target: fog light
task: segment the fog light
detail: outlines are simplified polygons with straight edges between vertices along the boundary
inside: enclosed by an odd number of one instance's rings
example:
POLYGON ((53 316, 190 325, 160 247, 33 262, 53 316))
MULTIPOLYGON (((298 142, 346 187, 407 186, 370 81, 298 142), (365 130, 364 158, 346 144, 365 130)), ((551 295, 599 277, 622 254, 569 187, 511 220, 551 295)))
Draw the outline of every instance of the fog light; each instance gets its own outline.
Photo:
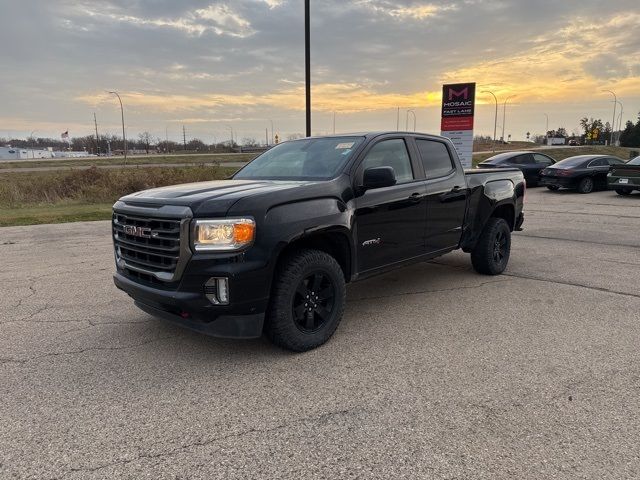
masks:
POLYGON ((229 304, 229 294, 228 279, 225 277, 212 277, 205 283, 204 287, 205 295, 210 302, 215 305, 225 305, 229 304))

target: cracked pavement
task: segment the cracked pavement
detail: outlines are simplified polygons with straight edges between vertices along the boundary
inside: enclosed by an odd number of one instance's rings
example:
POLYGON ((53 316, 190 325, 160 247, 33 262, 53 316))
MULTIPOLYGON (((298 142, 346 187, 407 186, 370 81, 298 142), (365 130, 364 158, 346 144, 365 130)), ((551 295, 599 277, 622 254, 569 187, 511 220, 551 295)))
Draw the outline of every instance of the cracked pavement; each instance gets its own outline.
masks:
POLYGON ((511 262, 505 275, 487 278, 471 271, 468 255, 458 252, 349 286, 346 314, 331 342, 314 351, 299 355, 281 351, 263 339, 248 341, 212 339, 165 323, 142 313, 112 282, 113 260, 108 222, 0 228, 1 273, 0 332, 0 479, 53 479, 152 478, 156 479, 313 478, 537 478, 639 478, 640 466, 640 194, 625 199, 609 191, 587 195, 531 189, 527 193, 525 230, 514 235, 511 262))

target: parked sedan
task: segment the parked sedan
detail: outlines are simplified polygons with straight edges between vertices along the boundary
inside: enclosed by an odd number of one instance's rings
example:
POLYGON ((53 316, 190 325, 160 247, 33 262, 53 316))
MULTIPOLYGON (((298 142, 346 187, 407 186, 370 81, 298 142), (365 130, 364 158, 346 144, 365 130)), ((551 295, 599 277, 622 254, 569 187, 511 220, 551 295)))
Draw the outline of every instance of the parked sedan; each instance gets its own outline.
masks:
POLYGON ((607 175, 611 166, 620 165, 624 164, 624 161, 616 157, 604 155, 581 155, 567 158, 545 169, 541 173, 541 177, 540 184, 546 186, 550 190, 557 190, 560 188, 576 189, 579 193, 589 193, 596 189, 607 188, 607 175))
POLYGON ((633 190, 640 190, 640 156, 639 156, 622 165, 615 165, 610 167, 607 177, 608 185, 610 189, 614 189, 618 194, 623 196, 631 194, 633 190))
POLYGON ((485 160, 477 165, 477 168, 518 168, 523 172, 526 181, 527 187, 534 187, 538 185, 540 178, 540 172, 545 168, 555 164, 555 160, 548 156, 540 153, 527 151, 516 151, 497 154, 485 160))

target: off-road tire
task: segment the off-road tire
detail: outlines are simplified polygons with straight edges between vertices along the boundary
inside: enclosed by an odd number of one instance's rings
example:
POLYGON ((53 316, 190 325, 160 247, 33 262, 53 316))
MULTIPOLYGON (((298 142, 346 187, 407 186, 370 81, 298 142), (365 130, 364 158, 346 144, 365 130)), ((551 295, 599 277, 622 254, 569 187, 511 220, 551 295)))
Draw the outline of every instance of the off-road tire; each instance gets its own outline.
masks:
POLYGON ((481 234, 475 247, 471 253, 471 261, 474 269, 479 273, 487 275, 497 275, 502 273, 507 266, 510 254, 511 238, 511 232, 509 226, 505 220, 501 218, 490 217, 481 234), (501 254, 497 255, 497 243, 502 243, 501 254))
MULTIPOLYGON (((323 344, 331 337, 342 318, 346 300, 346 290, 344 274, 338 262, 330 255, 322 251, 309 249, 301 249, 288 254, 280 261, 277 267, 273 285, 270 303, 265 320, 265 334, 275 344, 285 349, 301 352, 313 349, 323 344), (298 323, 302 320, 294 313, 295 304, 300 308, 301 289, 308 288, 307 293, 311 293, 311 282, 315 280, 317 274, 321 276, 325 286, 331 284, 333 295, 330 311, 325 304, 323 311, 328 312, 326 321, 321 321, 320 313, 313 312, 314 318, 319 324, 317 328, 311 327, 307 331, 298 323)), ((323 304, 317 308, 322 309, 323 304)))
POLYGON ((591 177, 585 177, 580 180, 580 181, 578 185, 577 191, 582 194, 586 194, 590 193, 594 190, 595 184, 594 179, 591 177))

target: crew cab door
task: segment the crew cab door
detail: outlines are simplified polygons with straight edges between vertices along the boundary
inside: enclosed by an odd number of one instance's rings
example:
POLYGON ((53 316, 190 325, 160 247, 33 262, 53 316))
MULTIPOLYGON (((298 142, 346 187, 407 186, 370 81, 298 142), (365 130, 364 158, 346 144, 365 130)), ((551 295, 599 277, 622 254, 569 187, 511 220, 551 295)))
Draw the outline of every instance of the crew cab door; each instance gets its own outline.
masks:
POLYGON ((420 175, 416 159, 410 156, 406 141, 403 137, 383 139, 370 146, 356 170, 355 179, 356 191, 360 192, 355 199, 355 233, 358 271, 361 273, 421 255, 424 251, 424 227, 426 219, 425 188, 424 178, 420 175), (362 192, 359 187, 362 183, 364 169, 372 167, 388 166, 394 168, 397 183, 393 186, 371 189, 362 192))
POLYGON ((427 220, 425 229, 426 245, 426 253, 433 253, 457 248, 460 241, 467 203, 467 189, 463 169, 456 163, 447 143, 433 139, 416 138, 415 142, 426 177, 427 201, 427 220))

